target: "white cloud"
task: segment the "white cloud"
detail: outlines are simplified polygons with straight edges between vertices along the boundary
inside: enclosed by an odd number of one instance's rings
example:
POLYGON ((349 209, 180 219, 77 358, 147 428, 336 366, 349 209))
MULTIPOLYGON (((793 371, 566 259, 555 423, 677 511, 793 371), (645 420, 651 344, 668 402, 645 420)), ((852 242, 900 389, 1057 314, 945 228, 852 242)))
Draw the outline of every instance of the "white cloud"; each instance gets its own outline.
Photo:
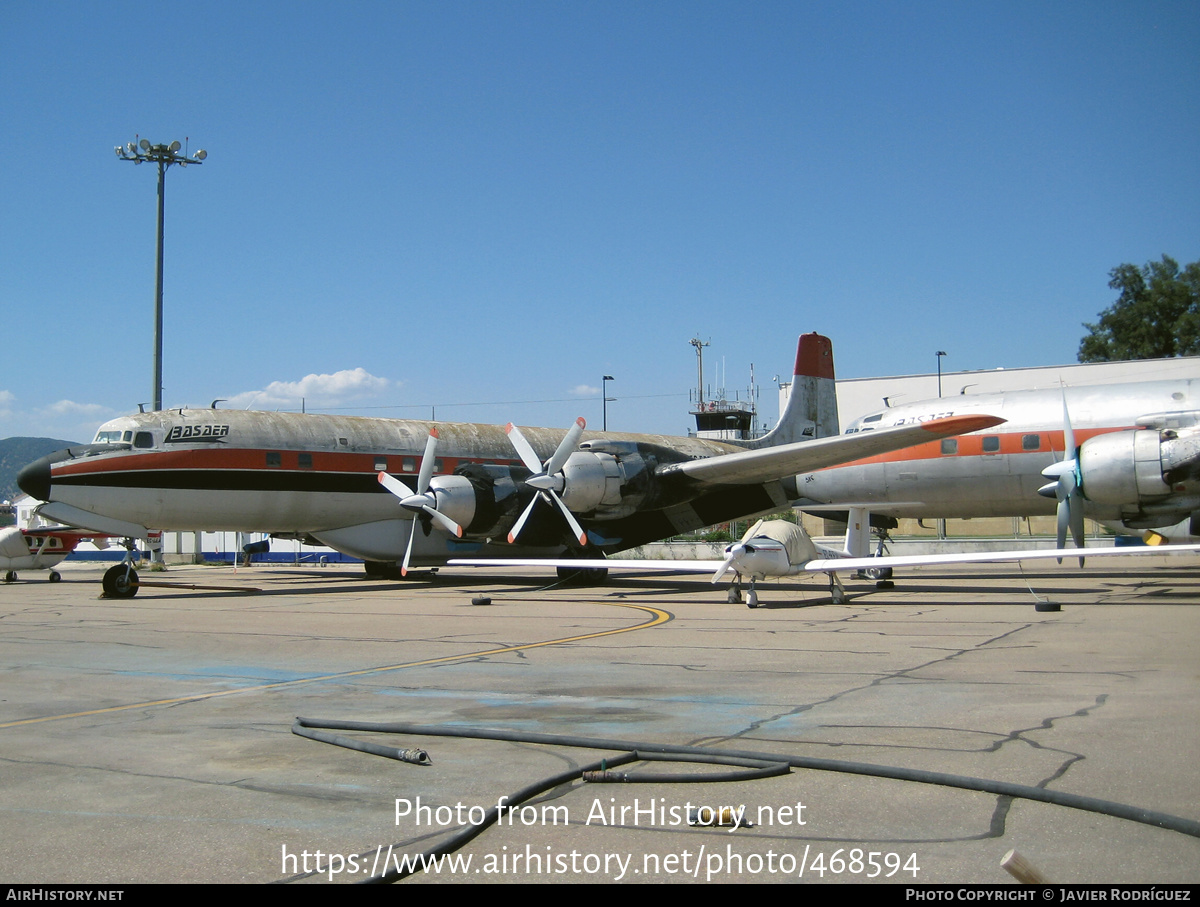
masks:
POLYGON ((344 401, 372 396, 381 392, 390 386, 390 380, 372 375, 360 367, 331 374, 310 374, 297 381, 274 381, 259 391, 243 392, 228 399, 229 408, 246 408, 267 409, 283 407, 298 407, 303 399, 306 404, 328 406, 344 401))
POLYGON ((600 389, 586 384, 582 384, 576 386, 569 391, 573 396, 587 397, 594 397, 601 393, 600 389))
POLYGON ((46 405, 28 409, 16 407, 17 397, 9 391, 0 391, 0 417, 4 418, 0 426, 0 436, 11 437, 21 436, 57 438, 79 443, 91 439, 98 425, 119 414, 108 406, 92 403, 82 403, 65 399, 46 405))
POLYGON ((105 421, 114 415, 114 410, 100 404, 80 403, 64 399, 52 404, 45 408, 42 412, 55 416, 105 421))

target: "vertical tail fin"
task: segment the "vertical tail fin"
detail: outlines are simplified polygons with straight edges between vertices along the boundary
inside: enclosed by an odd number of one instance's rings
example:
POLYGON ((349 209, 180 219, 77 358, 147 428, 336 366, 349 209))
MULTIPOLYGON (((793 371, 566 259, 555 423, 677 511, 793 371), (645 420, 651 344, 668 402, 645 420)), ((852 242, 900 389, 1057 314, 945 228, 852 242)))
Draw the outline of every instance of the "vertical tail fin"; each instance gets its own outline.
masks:
POLYGON ((792 382, 786 405, 776 428, 750 446, 756 448, 774 446, 819 438, 835 436, 840 434, 837 410, 832 343, 830 339, 817 333, 809 333, 799 338, 792 382))

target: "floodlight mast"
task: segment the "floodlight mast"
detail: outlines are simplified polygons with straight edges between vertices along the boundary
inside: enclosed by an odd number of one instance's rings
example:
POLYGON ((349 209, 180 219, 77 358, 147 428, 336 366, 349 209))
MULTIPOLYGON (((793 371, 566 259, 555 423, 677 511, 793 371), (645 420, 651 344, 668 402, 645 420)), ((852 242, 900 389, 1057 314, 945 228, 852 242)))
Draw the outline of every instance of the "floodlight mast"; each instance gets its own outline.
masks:
POLYGON ((163 273, 165 190, 165 172, 173 163, 185 167, 190 164, 202 164, 208 154, 202 148, 189 157, 186 152, 180 154, 181 144, 176 140, 167 145, 151 143, 143 138, 137 143, 131 142, 124 146, 116 146, 114 150, 118 158, 139 164, 143 162, 155 162, 158 166, 157 229, 155 288, 155 316, 153 370, 153 411, 162 410, 162 393, 163 273))

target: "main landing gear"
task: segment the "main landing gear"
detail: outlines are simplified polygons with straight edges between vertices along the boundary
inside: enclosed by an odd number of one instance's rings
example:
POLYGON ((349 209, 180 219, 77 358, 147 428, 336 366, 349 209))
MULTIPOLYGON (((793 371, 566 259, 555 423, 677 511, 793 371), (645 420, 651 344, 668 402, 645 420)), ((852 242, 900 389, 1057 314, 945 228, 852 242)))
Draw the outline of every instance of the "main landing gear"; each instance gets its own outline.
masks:
MULTIPOLYGON (((742 602, 741 586, 741 574, 735 574, 735 579, 729 590, 727 599, 729 603, 738 603, 742 602)), ((754 609, 758 607, 758 598, 755 586, 755 578, 750 576, 746 599, 746 604, 748 608, 754 609)))
MULTIPOLYGON (((12 583, 18 581, 18 574, 14 571, 10 570, 5 572, 3 582, 6 583, 12 583)), ((53 583, 61 580, 61 575, 56 571, 50 568, 48 575, 49 582, 53 583)))

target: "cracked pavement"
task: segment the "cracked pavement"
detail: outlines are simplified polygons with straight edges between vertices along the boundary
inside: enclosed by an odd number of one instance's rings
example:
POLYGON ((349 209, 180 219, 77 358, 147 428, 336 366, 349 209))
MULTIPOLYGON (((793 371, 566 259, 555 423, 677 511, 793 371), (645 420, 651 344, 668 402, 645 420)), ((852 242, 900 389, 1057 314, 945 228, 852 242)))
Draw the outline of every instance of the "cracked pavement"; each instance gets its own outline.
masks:
MULTIPOLYGON (((304 739, 290 732, 294 716, 487 728, 770 753, 974 777, 1104 800, 1200 823, 1200 606, 1200 558, 1161 564, 1122 559, 1099 566, 986 567, 905 571, 891 591, 851 582, 848 604, 829 605, 824 583, 762 583, 758 610, 732 605, 704 579, 622 576, 593 589, 548 588, 553 575, 509 568, 502 577, 458 570, 403 583, 364 580, 355 568, 172 568, 156 580, 259 587, 260 595, 148 587, 126 602, 99 599, 100 567, 67 561, 58 585, 34 577, 0 591, 0 877, 10 882, 329 882, 330 871, 308 872, 287 854, 374 855, 381 848, 417 853, 458 828, 436 822, 438 807, 488 808, 527 784, 610 755, 600 750, 480 739, 358 737, 429 750, 432 766, 413 766, 304 739), (431 808, 425 824, 396 817, 396 800, 431 808), (1061 612, 1036 612, 1032 593, 1061 602, 1061 612)), ((1018 797, 846 772, 798 769, 779 777, 738 783, 565 784, 530 803, 563 808, 564 823, 510 821, 485 831, 458 853, 475 859, 469 872, 420 875, 420 881, 563 882, 615 880, 620 863, 577 861, 560 872, 551 857, 572 854, 629 858, 620 881, 795 881, 803 854, 805 881, 866 882, 869 854, 896 855, 896 872, 881 861, 878 882, 1011 883, 999 860, 1014 848, 1053 882, 1200 883, 1200 840, 1193 833, 1018 797), (734 830, 670 823, 670 809, 704 804, 742 806, 776 820, 734 830), (623 806, 627 821, 600 821, 599 813, 623 806)), ((634 770, 706 773, 716 768, 648 765, 634 770)), ((364 878, 346 869, 333 882, 364 878)))

